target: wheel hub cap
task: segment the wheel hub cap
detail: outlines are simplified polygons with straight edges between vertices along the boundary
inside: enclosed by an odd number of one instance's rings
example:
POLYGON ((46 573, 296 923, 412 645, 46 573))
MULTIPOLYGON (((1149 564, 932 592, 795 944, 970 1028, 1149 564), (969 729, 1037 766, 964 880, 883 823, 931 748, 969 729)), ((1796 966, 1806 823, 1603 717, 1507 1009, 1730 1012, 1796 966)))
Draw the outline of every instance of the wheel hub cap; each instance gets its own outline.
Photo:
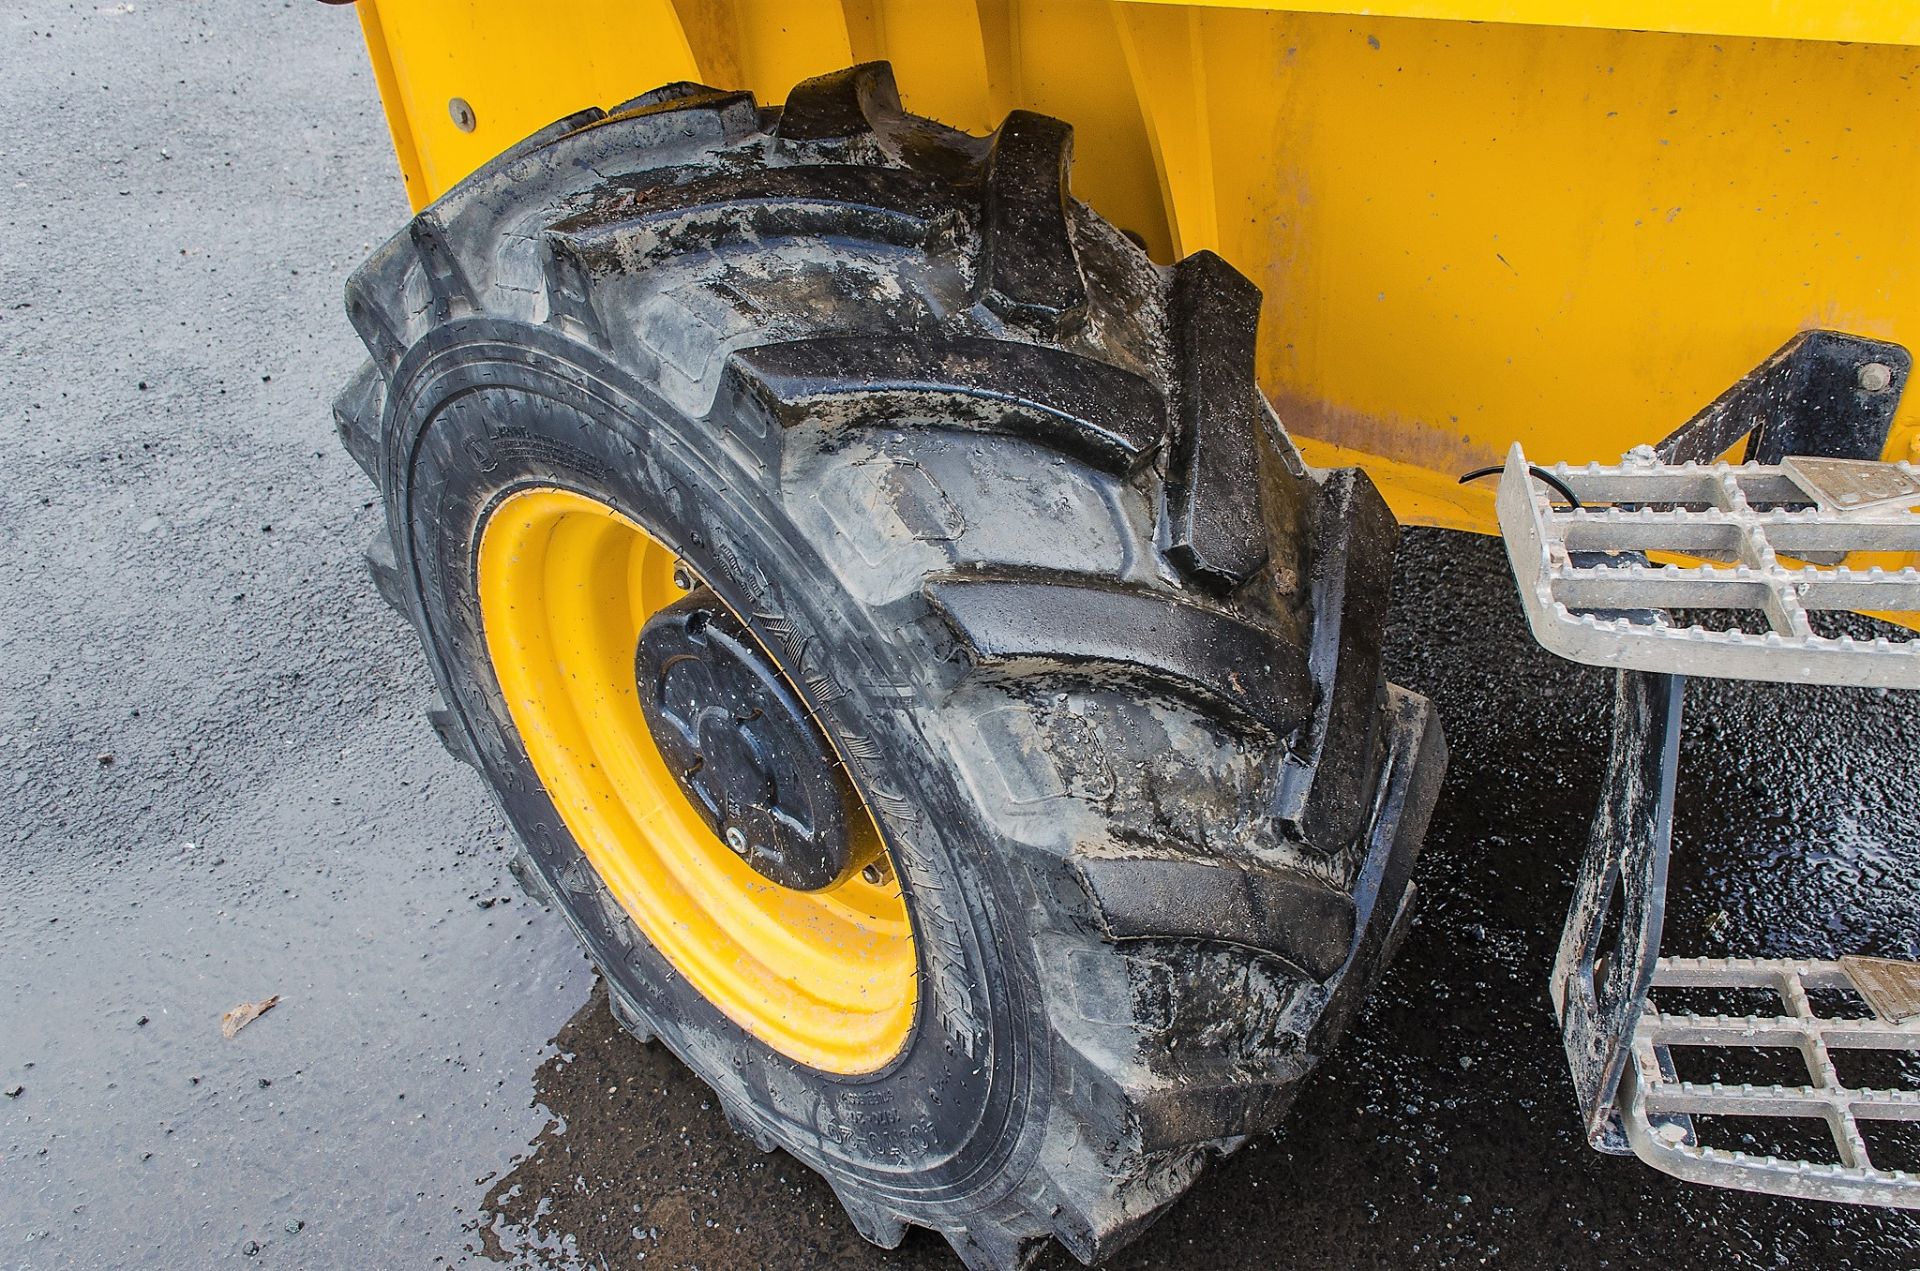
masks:
POLYGON ((704 822, 759 874, 782 886, 809 893, 839 886, 870 861, 853 853, 848 836, 850 791, 826 739, 760 646, 710 590, 704 587, 657 613, 642 628, 636 653, 636 679, 641 705, 660 752, 704 822))

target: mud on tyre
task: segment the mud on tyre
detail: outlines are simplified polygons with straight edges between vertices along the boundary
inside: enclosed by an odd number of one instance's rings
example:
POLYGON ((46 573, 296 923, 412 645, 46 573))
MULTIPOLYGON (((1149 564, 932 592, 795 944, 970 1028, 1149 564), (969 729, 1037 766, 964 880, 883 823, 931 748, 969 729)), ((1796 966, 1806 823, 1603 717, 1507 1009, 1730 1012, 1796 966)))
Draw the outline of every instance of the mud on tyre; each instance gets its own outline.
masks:
POLYGON ((354 274, 347 307, 371 357, 336 406, 342 441, 381 490, 387 520, 368 557, 381 593, 417 627, 440 693, 435 729, 491 786, 526 846, 517 873, 568 918, 604 974, 621 1021, 668 1046, 713 1087, 737 1129, 825 1174, 864 1237, 891 1248, 912 1224, 941 1231, 972 1268, 1018 1266, 1050 1237, 1090 1262, 1138 1235, 1217 1157, 1274 1124, 1384 963, 1412 905, 1411 865, 1444 767, 1444 745, 1425 701, 1382 682, 1379 651, 1397 527, 1363 473, 1308 470, 1253 383, 1258 290, 1206 252, 1164 269, 1068 193, 1069 128, 1021 111, 983 140, 905 113, 884 64, 804 82, 781 109, 688 83, 563 119, 500 156, 434 203, 354 274), (712 750, 668 773, 697 817, 672 802, 657 747, 633 729, 673 693, 632 641, 691 603, 732 634, 732 658, 763 661, 757 691, 794 704, 821 744, 807 780, 737 710, 694 739, 712 750), (829 844, 838 882, 822 891, 781 888, 727 831, 781 803, 761 835, 829 844), (735 783, 711 800, 689 767, 735 783))

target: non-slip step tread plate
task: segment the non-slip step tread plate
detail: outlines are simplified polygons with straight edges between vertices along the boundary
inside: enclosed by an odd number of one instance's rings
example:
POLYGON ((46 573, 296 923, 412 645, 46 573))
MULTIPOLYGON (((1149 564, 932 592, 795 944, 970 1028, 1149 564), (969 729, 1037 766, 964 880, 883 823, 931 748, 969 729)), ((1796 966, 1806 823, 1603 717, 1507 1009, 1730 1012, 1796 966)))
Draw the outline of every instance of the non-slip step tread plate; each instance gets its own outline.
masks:
POLYGON ((1803 1198, 1920 1209, 1920 1173, 1876 1164, 1862 1122, 1920 1122, 1920 1089, 1878 1089, 1846 1085, 1832 1052, 1903 1052, 1920 1058, 1920 1018, 1894 1019, 1853 1011, 1838 1015, 1831 1004, 1838 995, 1851 995, 1872 1007, 1872 999, 1842 960, 1660 958, 1653 977, 1653 999, 1636 1026, 1620 1104, 1629 1145, 1646 1164, 1690 1181, 1803 1198), (1699 1142, 1687 1129, 1690 1116, 1777 1118, 1823 1122, 1834 1143, 1836 1162, 1824 1162, 1714 1147, 1699 1142), (1683 1050, 1750 1054, 1757 1048, 1795 1049, 1805 1063, 1806 1081, 1790 1084, 1682 1080, 1676 1073, 1675 1056, 1683 1050), (1686 1014, 1656 1010, 1661 991, 1769 992, 1778 1008, 1753 1016, 1686 1014))
POLYGON ((1791 458, 1781 465, 1667 464, 1640 452, 1618 465, 1559 466, 1545 470, 1580 501, 1576 508, 1553 483, 1539 479, 1516 444, 1504 465, 1497 502, 1501 530, 1533 633, 1546 649, 1574 661, 1606 667, 1729 678, 1858 686, 1920 688, 1920 641, 1819 635, 1809 621, 1810 611, 1839 610, 1876 613, 1920 611, 1920 568, 1856 568, 1824 562, 1849 552, 1920 552, 1920 472, 1912 465, 1825 460, 1817 471, 1791 458), (1674 624, 1664 611, 1674 607, 1753 612, 1765 631, 1674 624), (1648 552, 1682 553, 1705 559, 1698 565, 1649 564, 1648 552))

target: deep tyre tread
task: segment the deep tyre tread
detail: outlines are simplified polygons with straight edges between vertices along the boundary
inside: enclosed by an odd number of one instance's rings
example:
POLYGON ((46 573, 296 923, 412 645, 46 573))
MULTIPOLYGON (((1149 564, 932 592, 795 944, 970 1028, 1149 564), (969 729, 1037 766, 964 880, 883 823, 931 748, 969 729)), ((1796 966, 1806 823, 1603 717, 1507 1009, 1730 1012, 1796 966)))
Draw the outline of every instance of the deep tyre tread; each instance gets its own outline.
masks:
POLYGON ((436 675, 432 725, 450 751, 484 775, 527 845, 508 868, 528 895, 565 915, 601 968, 621 1027, 667 1045, 711 1084, 738 1132, 824 1172, 863 1238, 893 1249, 915 1225, 941 1232, 975 1271, 1026 1267, 1053 1238, 1090 1263, 1139 1236, 1215 1160, 1275 1124, 1381 969, 1412 913, 1411 867, 1445 767, 1444 743, 1426 703, 1381 681, 1379 653, 1396 527, 1362 473, 1309 471, 1253 382, 1259 291, 1211 253, 1164 268, 1070 195, 1071 130, 1059 120, 1018 111, 980 139, 904 113, 890 68, 875 62, 802 83, 776 111, 746 95, 683 82, 568 116, 511 148, 450 191, 355 272, 346 304, 371 358, 335 404, 341 442, 380 488, 388 516, 367 562, 380 595, 418 627, 436 675), (586 863, 528 765, 488 663, 470 580, 474 537, 496 500, 528 483, 574 487, 647 522, 774 652, 833 739, 899 864, 920 956, 916 1031, 881 1074, 850 1082, 785 1061, 724 1018, 661 959, 586 863))
POLYGON ((1024 111, 1014 111, 995 134, 988 163, 988 187, 981 271, 981 295, 987 306, 1004 317, 1029 325, 1039 334, 1057 334, 1084 318, 1088 295, 1069 226, 1071 206, 1066 176, 1071 162, 1071 129, 1061 121, 1024 111))
POLYGON ((976 666, 1052 663, 1063 669, 1105 667, 1157 684, 1208 709, 1230 712, 1277 738, 1289 737, 1305 723, 1312 709, 1312 689, 1305 673, 1270 630, 1236 616, 1160 590, 1116 585, 1109 580, 1084 576, 957 573, 933 576, 922 589, 932 609, 946 620, 976 666))
POLYGON ((374 364, 370 362, 362 365, 337 396, 333 407, 336 433, 345 451, 370 479, 378 481, 381 413, 385 397, 385 381, 374 364))
MULTIPOLYGON (((551 891, 523 848, 517 848, 509 860, 507 868, 508 874, 526 897, 542 908, 551 909, 555 902, 551 891)), ((618 1019, 620 1013, 617 1009, 613 1012, 618 1019)))
POLYGON ((364 564, 378 594, 395 612, 409 621, 413 621, 412 591, 405 581, 395 556, 391 537, 384 526, 374 532, 364 553, 364 564))
MULTIPOLYGON (((651 1045, 657 1041, 649 1020, 633 1002, 616 985, 608 984, 609 1013, 619 1027, 636 1041, 644 1045, 651 1045)), ((549 889, 548 896, 554 895, 549 889)), ((529 867, 538 870, 529 863, 529 867)))
POLYGON ((925 425, 1028 437, 1113 474, 1129 473, 1151 458, 1164 432, 1164 401, 1148 380, 1106 363, 1042 346, 983 339, 916 336, 857 336, 788 341, 740 350, 730 362, 736 384, 760 397, 785 427, 801 426, 839 408, 864 427, 925 425))
POLYGON ((890 65, 883 63, 866 63, 800 83, 790 93, 774 132, 784 142, 795 143, 854 137, 906 120, 890 65))
MULTIPOLYGON (((1261 299, 1258 289, 1217 255, 1203 250, 1174 266, 1172 303, 1179 413, 1166 496, 1169 519, 1169 557, 1189 574, 1227 588, 1241 584, 1265 563, 1268 553, 1261 483, 1248 477, 1258 469, 1264 407, 1253 381, 1255 342, 1261 299)), ((1303 481, 1293 480, 1291 494, 1298 499, 1303 481)))
POLYGON ((429 724, 441 744, 453 758, 469 766, 478 766, 469 748, 458 717, 447 705, 444 699, 437 691, 426 712, 429 724))

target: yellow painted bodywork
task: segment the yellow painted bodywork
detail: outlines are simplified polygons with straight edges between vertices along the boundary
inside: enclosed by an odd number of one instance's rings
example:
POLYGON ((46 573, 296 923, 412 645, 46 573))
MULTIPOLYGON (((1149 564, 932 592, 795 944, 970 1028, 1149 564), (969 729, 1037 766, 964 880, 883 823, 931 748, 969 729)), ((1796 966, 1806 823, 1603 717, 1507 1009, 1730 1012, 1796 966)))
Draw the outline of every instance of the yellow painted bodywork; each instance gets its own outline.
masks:
MULTIPOLYGON (((1157 0, 550 0, 531 6, 463 0, 359 0, 410 195, 421 206, 500 149, 559 116, 679 78, 748 89, 776 103, 797 80, 866 59, 890 59, 908 108, 983 133, 1015 106, 1062 116, 1076 127, 1075 192, 1167 260, 1203 247, 1219 251, 1264 288, 1260 381, 1313 462, 1365 464, 1405 520, 1490 531, 1492 493, 1453 484, 1460 470, 1497 462, 1515 439, 1538 461, 1608 459, 1670 431, 1797 331, 1823 326, 1915 345, 1920 322, 1920 0, 1395 0, 1382 4, 1161 3, 1157 0), (479 126, 461 133, 447 111, 454 96, 472 103, 479 126)), ((1888 457, 1920 456, 1920 405, 1897 418, 1888 457)))
POLYGON ((633 654, 644 621, 684 595, 673 583, 674 555, 638 524, 612 507, 572 491, 536 487, 508 497, 487 517, 477 558, 477 582, 489 659, 531 764, 574 840, 615 898, 680 974, 731 1020, 786 1056, 823 1071, 847 1074, 875 1072, 900 1052, 910 1035, 916 1002, 917 967, 907 907, 872 818, 860 818, 853 830, 883 865, 873 882, 862 876, 820 893, 789 890, 762 877, 724 844, 695 810, 656 747, 639 704, 633 654))

